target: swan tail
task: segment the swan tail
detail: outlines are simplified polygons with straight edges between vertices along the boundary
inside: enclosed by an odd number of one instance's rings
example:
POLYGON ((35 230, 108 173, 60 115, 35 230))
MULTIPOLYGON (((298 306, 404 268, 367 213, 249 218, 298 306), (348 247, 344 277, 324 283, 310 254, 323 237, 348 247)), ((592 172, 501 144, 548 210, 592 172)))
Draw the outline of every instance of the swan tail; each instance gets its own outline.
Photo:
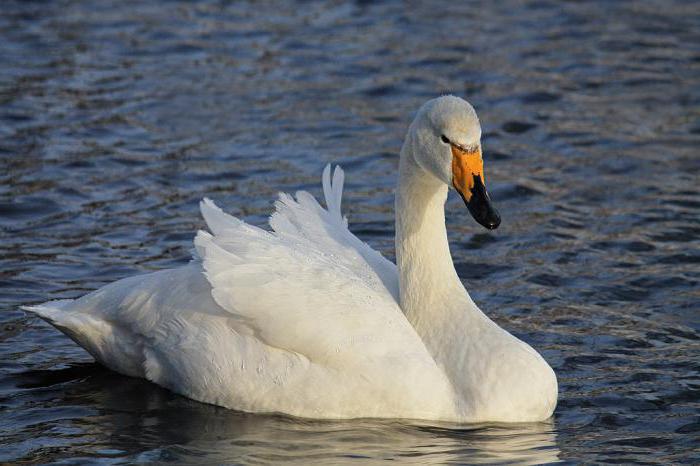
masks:
POLYGON ((91 327, 90 316, 71 310, 70 307, 76 301, 71 299, 56 300, 33 306, 22 306, 21 309, 37 316, 65 334, 89 352, 94 353, 91 350, 93 346, 90 336, 93 333, 91 327))
POLYGON ((118 326, 113 325, 98 315, 86 312, 80 308, 80 304, 71 299, 51 301, 37 305, 20 307, 23 311, 36 315, 66 335, 84 349, 99 362, 111 369, 126 375, 138 377, 144 377, 142 347, 132 333, 118 326))
POLYGON ((93 349, 96 333, 96 325, 99 320, 89 314, 78 312, 70 307, 77 301, 70 299, 56 300, 33 306, 22 306, 21 309, 32 314, 36 315, 68 336, 89 352, 95 356, 93 349))
POLYGON ((23 311, 28 312, 37 316, 60 330, 67 325, 65 308, 75 301, 71 299, 65 299, 63 300, 56 300, 33 306, 22 306, 20 307, 23 311))

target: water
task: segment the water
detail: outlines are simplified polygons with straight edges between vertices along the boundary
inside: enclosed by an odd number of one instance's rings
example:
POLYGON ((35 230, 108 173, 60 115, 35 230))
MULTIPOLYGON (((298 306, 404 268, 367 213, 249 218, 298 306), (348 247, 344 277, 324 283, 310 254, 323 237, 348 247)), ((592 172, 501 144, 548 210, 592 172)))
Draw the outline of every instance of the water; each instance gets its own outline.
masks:
POLYGON ((49 2, 4 1, 0 19, 0 461, 71 462, 266 462, 285 459, 332 462, 390 459, 417 463, 576 462, 700 463, 700 339, 699 246, 700 40, 697 3, 676 1, 563 3, 551 1, 438 4, 417 3, 282 3, 62 1, 49 2), (18 310, 18 305, 78 296, 121 277, 186 263, 194 231, 203 226, 196 204, 205 194, 253 224, 264 225, 276 192, 308 189, 318 195, 320 171, 327 162, 341 163, 348 175, 345 207, 354 233, 393 258, 393 194, 400 143, 415 110, 427 99, 450 91, 472 101, 482 120, 488 185, 504 221, 495 233, 480 229, 454 194, 446 206, 455 265, 474 299, 497 322, 540 350, 559 375, 561 397, 552 422, 517 426, 418 424, 402 421, 325 422, 243 414, 189 401, 145 382, 116 375, 100 367, 65 336, 18 310))

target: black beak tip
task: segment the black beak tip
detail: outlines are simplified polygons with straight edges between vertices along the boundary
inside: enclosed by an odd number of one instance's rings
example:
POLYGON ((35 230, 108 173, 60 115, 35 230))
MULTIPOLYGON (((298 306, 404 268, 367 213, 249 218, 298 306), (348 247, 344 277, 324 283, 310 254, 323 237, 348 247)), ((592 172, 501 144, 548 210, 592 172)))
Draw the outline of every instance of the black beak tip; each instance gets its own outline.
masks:
POLYGON ((501 217, 495 209, 491 208, 486 212, 486 215, 475 217, 478 223, 489 230, 494 230, 499 227, 501 221, 501 217))
POLYGON ((501 220, 499 213, 489 204, 485 204, 471 201, 471 202, 467 204, 470 211, 474 219, 481 225, 489 230, 494 230, 499 227, 501 220))
POLYGON ((495 230, 500 225, 501 221, 501 220, 500 216, 496 213, 493 217, 487 220, 484 224, 485 227, 490 230, 495 230))
POLYGON ((474 174, 474 185, 471 191, 471 196, 468 202, 464 196, 462 197, 474 219, 481 225, 489 230, 495 230, 501 224, 501 218, 498 212, 492 205, 480 176, 474 174))

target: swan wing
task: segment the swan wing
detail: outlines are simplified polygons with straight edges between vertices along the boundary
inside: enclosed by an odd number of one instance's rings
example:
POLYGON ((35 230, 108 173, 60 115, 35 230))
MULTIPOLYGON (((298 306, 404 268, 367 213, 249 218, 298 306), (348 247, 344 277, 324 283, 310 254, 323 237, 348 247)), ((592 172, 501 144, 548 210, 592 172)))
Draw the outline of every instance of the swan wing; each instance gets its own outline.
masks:
MULTIPOLYGON (((270 225, 276 236, 282 240, 294 243, 304 243, 304 247, 311 248, 333 258, 334 262, 354 275, 362 278, 368 286, 380 293, 389 293, 397 303, 400 301, 397 266, 356 236, 348 228, 347 219, 342 215, 341 207, 344 179, 344 171, 336 165, 331 178, 331 168, 330 164, 325 167, 322 177, 322 185, 327 209, 323 208, 311 194, 305 191, 298 191, 294 197, 281 192, 275 205, 276 211, 270 216, 270 225)), ((218 209, 210 209, 206 200, 202 212, 212 233, 226 235, 226 225, 241 222, 236 219, 226 219, 218 209)))
POLYGON ((200 231, 195 239, 195 247, 206 277, 212 287, 212 296, 218 305, 249 326, 262 341, 271 346, 294 351, 305 356, 332 365, 335 361, 347 368, 348 358, 404 358, 411 352, 424 361, 432 360, 420 339, 401 311, 391 282, 396 280, 396 267, 349 232, 346 221, 340 213, 343 173, 336 167, 332 183, 328 166, 324 172, 323 183, 328 209, 323 209, 310 194, 303 192, 296 193, 296 199, 282 193, 271 221, 273 232, 252 226, 223 212, 209 199, 202 200, 201 209, 211 233, 200 231))

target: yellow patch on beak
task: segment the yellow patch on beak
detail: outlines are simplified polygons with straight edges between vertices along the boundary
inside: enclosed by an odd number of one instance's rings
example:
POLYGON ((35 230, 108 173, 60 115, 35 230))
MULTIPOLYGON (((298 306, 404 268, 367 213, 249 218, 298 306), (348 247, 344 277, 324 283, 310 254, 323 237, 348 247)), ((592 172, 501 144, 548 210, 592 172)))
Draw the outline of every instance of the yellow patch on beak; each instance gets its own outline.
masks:
POLYGON ((472 189, 474 186, 474 176, 480 176, 483 183, 485 183, 483 171, 483 161, 480 148, 469 153, 461 148, 457 147, 451 144, 452 157, 452 169, 453 177, 452 182, 454 187, 468 203, 472 195, 472 189))

